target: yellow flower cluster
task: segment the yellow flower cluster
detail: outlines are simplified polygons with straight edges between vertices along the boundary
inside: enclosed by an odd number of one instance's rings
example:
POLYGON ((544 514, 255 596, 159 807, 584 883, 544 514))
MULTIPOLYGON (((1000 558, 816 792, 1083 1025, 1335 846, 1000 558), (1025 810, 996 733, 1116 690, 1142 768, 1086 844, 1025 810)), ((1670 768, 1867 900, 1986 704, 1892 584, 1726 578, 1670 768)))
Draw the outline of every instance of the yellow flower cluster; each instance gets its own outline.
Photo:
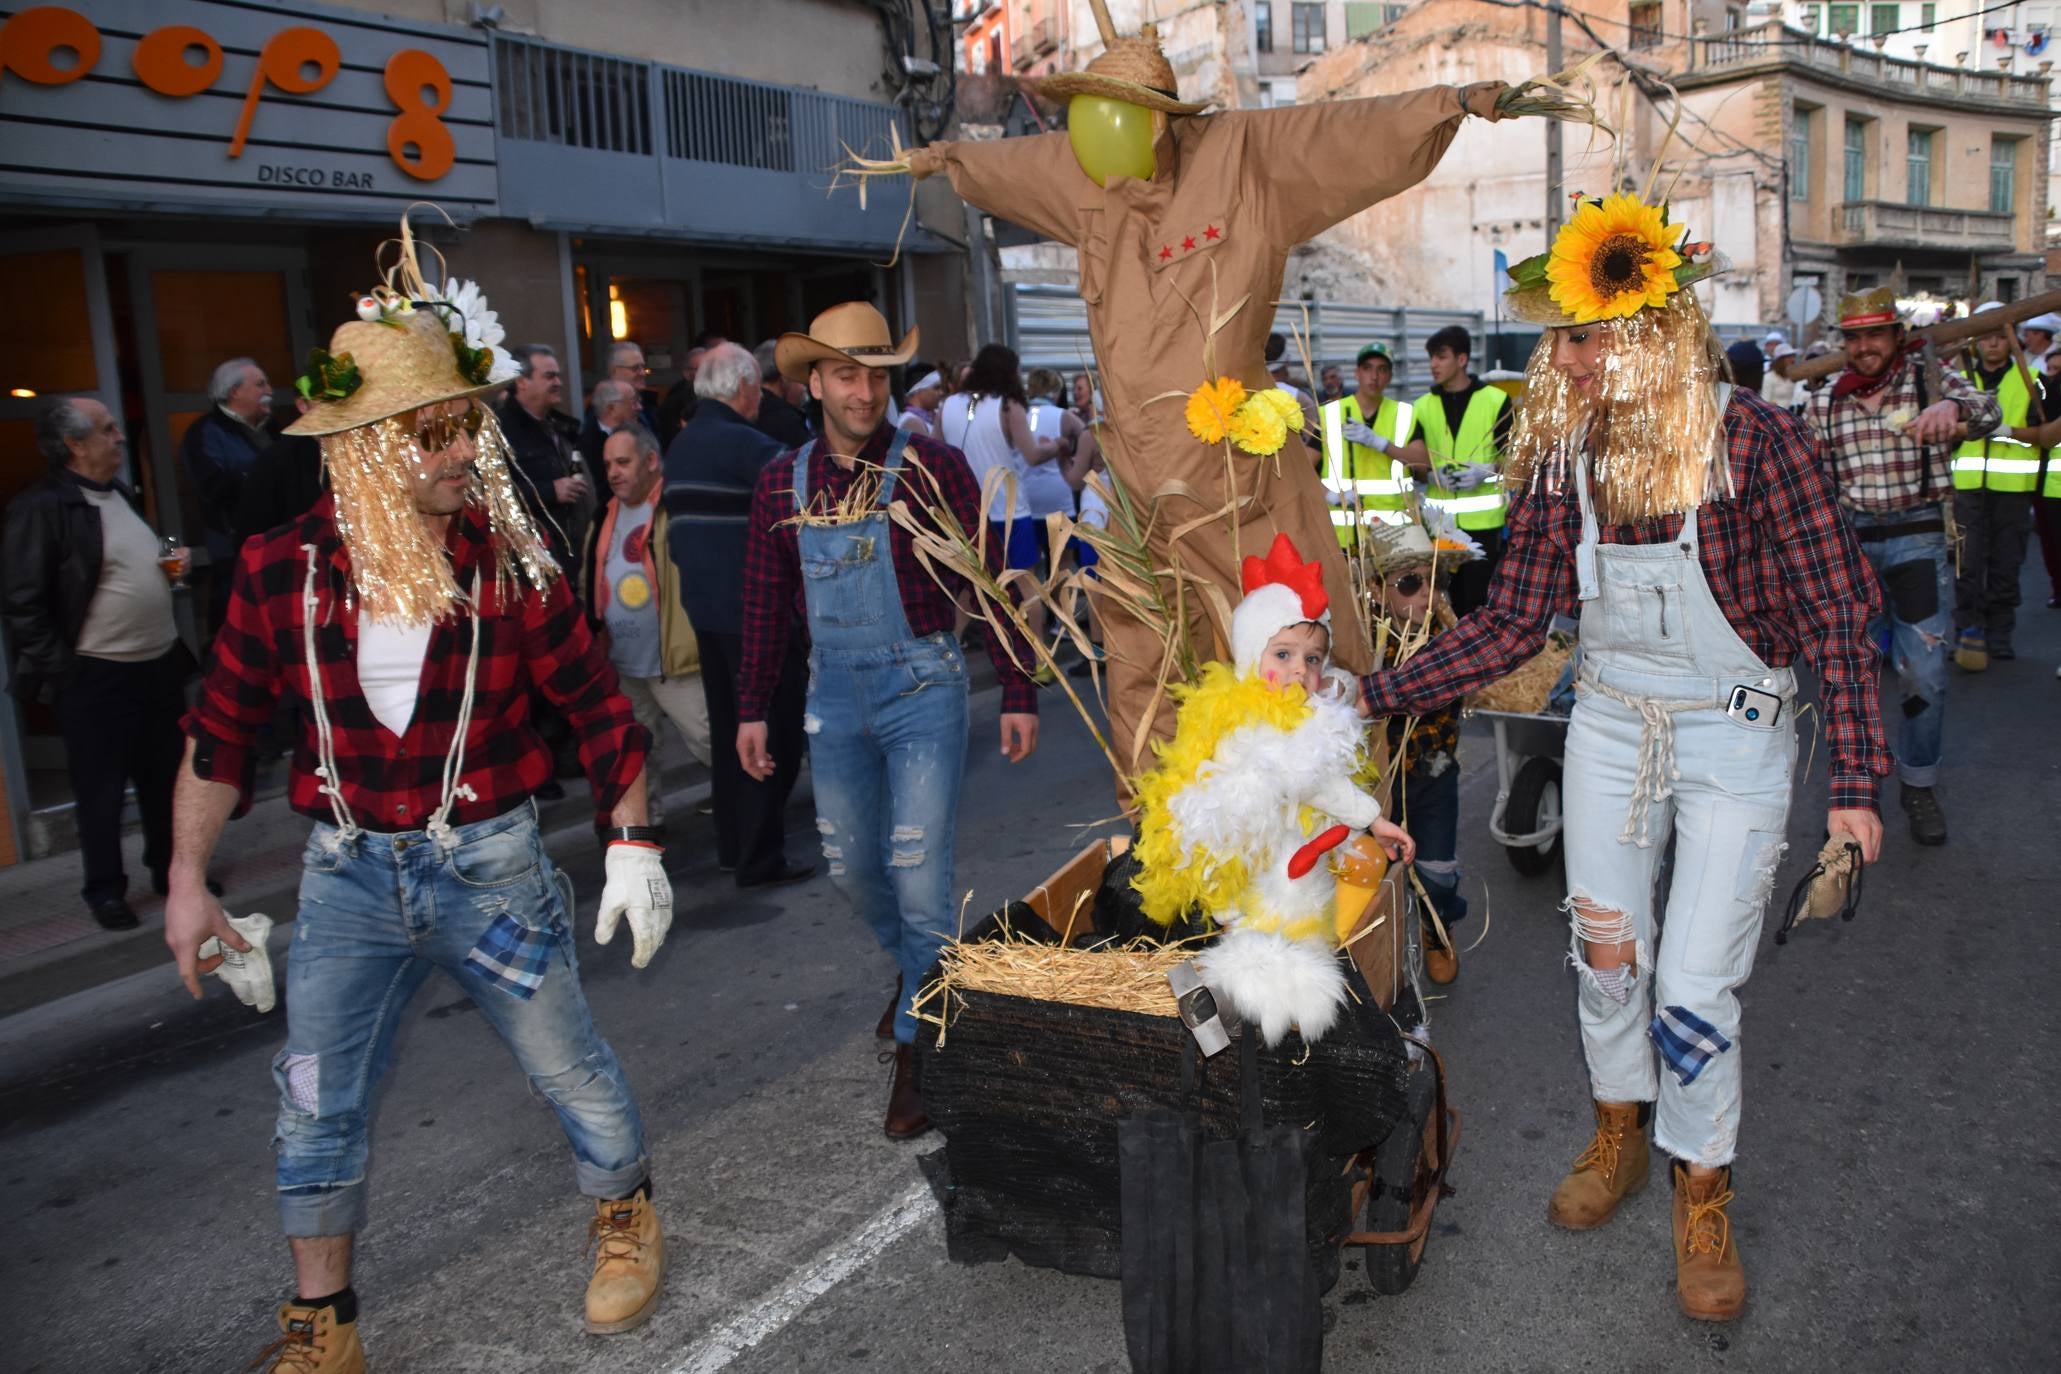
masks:
POLYGON ((1205 383, 1189 396, 1184 414, 1191 434, 1208 445, 1229 441, 1244 452, 1270 457, 1281 449, 1290 430, 1302 427, 1301 407, 1294 396, 1273 386, 1251 393, 1236 378, 1222 377, 1205 383))

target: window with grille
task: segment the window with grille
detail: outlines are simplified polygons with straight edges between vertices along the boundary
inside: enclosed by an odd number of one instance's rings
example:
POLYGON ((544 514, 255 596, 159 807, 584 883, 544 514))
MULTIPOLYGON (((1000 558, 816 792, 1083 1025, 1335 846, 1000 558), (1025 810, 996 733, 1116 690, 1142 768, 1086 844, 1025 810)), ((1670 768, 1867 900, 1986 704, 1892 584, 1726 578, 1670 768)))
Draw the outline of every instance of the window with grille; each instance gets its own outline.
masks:
POLYGON ((1827 7, 1829 32, 1836 35, 1850 35, 1860 32, 1860 6, 1856 4, 1832 4, 1827 7))
POLYGON ((1937 7, 1936 3, 1924 3, 1920 5, 1921 13, 1921 24, 1926 30, 1930 30, 1935 26, 1937 7))
POLYGON ((1993 213, 2008 214, 2015 212, 2015 187, 2019 141, 2015 138, 1993 137, 1990 153, 1989 178, 1989 208, 1993 213))
POLYGON ((1662 33, 1662 5, 1658 3, 1635 3, 1630 5, 1628 14, 1629 46, 1634 49, 1651 48, 1659 45, 1662 33))
POLYGON ((1293 51, 1298 54, 1312 54, 1324 52, 1326 45, 1326 20, 1324 3, 1292 3, 1293 51))
POLYGON ((1911 128, 1908 132, 1907 153, 1907 203, 1913 206, 1922 207, 1930 205, 1932 176, 1934 131, 1911 128))

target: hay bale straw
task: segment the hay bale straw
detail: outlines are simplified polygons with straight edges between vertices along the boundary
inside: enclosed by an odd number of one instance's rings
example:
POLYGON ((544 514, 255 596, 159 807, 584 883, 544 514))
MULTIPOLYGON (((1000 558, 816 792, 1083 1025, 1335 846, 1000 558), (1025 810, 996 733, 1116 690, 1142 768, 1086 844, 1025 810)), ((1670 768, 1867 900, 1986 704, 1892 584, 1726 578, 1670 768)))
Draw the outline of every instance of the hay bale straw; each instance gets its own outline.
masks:
POLYGON ((1573 653, 1573 644, 1560 642, 1557 636, 1550 639, 1540 653, 1504 677, 1478 690, 1467 698, 1468 709, 1537 715, 1544 711, 1553 689, 1573 653))

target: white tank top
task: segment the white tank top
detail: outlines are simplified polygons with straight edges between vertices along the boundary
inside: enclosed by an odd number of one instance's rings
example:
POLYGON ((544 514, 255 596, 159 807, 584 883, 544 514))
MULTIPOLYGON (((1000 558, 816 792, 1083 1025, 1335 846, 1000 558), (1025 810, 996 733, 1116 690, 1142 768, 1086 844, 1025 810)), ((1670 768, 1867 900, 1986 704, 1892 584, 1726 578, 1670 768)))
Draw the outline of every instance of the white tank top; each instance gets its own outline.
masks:
POLYGON ((1003 398, 996 397, 973 397, 964 392, 948 397, 941 412, 941 439, 963 451, 977 484, 986 484, 989 472, 998 467, 1014 474, 1016 487, 1013 508, 1006 485, 997 489, 986 513, 990 521, 1005 521, 1031 514, 1025 483, 1027 465, 1009 442, 1002 423, 1003 398))
POLYGON ((372 618, 361 609, 359 614, 357 673, 362 693, 373 716, 397 737, 405 736, 415 714, 422 670, 433 626, 428 619, 414 625, 372 618))

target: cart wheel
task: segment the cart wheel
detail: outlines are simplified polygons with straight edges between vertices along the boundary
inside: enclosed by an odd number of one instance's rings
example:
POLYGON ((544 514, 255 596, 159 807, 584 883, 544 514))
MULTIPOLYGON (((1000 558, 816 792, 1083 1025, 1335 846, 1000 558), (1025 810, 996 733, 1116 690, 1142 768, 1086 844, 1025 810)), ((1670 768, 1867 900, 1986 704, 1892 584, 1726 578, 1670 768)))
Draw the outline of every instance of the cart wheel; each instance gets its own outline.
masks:
MULTIPOLYGON (((1429 1062, 1417 1065, 1406 1083, 1407 1116, 1397 1121, 1375 1155, 1375 1170, 1367 1206, 1366 1229, 1373 1232, 1395 1232, 1405 1229, 1431 1181, 1436 1164, 1435 1149, 1436 1074, 1429 1062)), ((1365 1244, 1364 1267, 1370 1286, 1379 1294, 1396 1295, 1406 1291, 1418 1272, 1429 1237, 1428 1232, 1409 1244, 1365 1244)))
POLYGON ((1561 799, 1561 767, 1554 759, 1534 757, 1526 761, 1513 780, 1503 819, 1503 829, 1512 834, 1530 834, 1549 827, 1555 831, 1550 838, 1536 846, 1506 846, 1505 852, 1512 866, 1523 876, 1536 876, 1546 873, 1554 865, 1559 849, 1558 828, 1562 820, 1561 799))

